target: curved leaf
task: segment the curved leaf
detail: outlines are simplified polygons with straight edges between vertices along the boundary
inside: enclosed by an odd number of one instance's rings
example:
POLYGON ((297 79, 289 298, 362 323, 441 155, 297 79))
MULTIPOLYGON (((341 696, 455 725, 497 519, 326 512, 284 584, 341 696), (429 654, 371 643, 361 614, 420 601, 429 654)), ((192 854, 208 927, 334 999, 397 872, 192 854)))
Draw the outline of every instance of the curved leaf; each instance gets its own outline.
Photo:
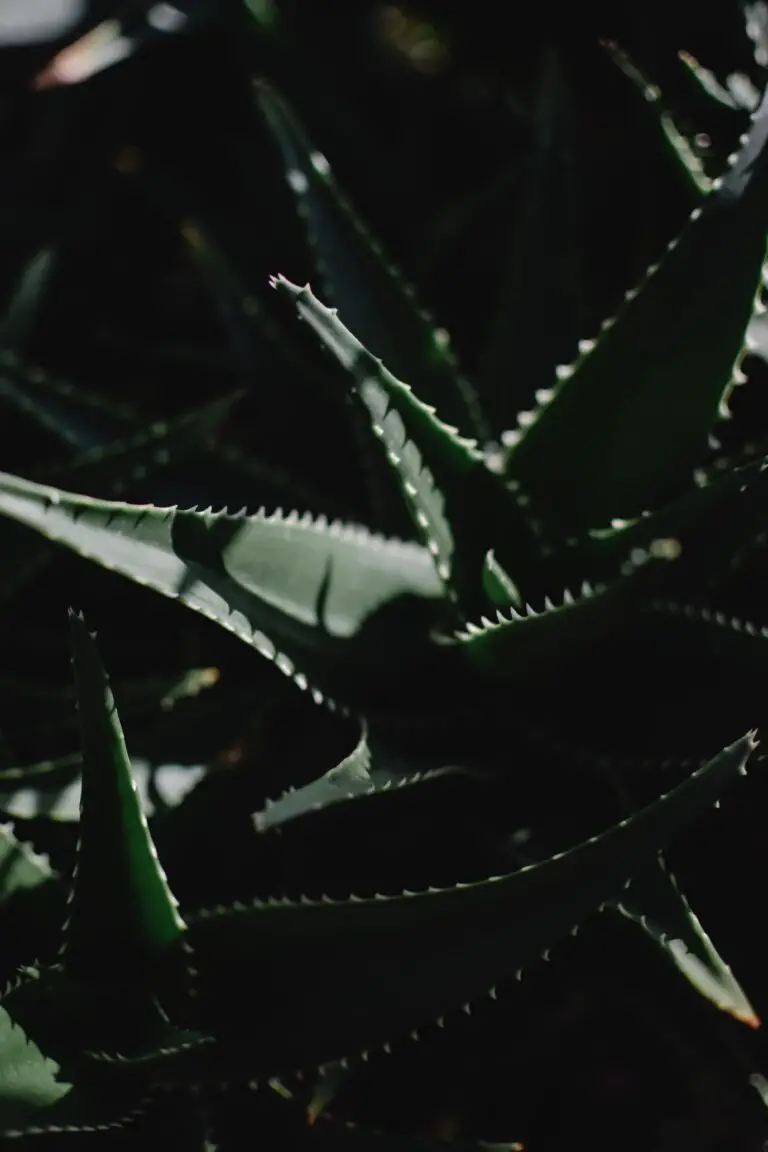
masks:
POLYGON ((16 892, 37 887, 55 878, 55 874, 44 856, 39 855, 28 845, 16 839, 10 826, 0 823, 0 906, 16 892))
POLYGON ((352 752, 341 762, 322 776, 299 789, 289 788, 278 800, 266 802, 264 809, 253 816, 256 831, 263 832, 278 827, 286 821, 334 803, 350 799, 358 794, 372 790, 374 786, 370 773, 371 757, 367 739, 367 727, 363 725, 360 739, 352 752))
POLYGON ((526 679, 533 671, 552 670, 559 661, 570 661, 590 653, 602 638, 612 634, 637 612, 643 601, 642 594, 666 563, 675 560, 675 555, 630 557, 618 579, 611 584, 594 589, 585 581, 578 599, 567 590, 562 593, 560 605, 555 605, 547 598, 541 611, 534 611, 529 605, 520 611, 511 606, 505 614, 497 610, 495 623, 484 616, 480 625, 471 624, 454 639, 464 659, 480 671, 503 680, 526 679))
POLYGON ((61 441, 77 449, 86 452, 103 447, 143 429, 139 415, 124 406, 78 387, 57 377, 36 365, 30 364, 7 348, 0 349, 0 398, 15 409, 28 415, 40 426, 48 430, 61 441))
POLYGON ((702 596, 715 590, 745 554, 749 553, 763 537, 768 526, 765 503, 768 486, 768 455, 700 481, 681 497, 656 511, 632 521, 615 521, 611 528, 591 533, 588 538, 553 556, 551 563, 558 580, 568 581, 576 574, 593 581, 612 580, 618 574, 627 556, 670 557, 678 561, 666 570, 663 582, 664 591, 670 598, 702 596), (712 547, 712 539, 717 539, 717 548, 712 547))
POLYGON ((483 599, 480 578, 483 556, 492 544, 497 527, 503 523, 508 538, 523 535, 528 545, 527 520, 511 491, 507 490, 489 467, 474 441, 465 440, 436 417, 433 409, 420 401, 408 385, 397 379, 339 320, 334 310, 326 308, 314 295, 308 285, 301 288, 279 275, 271 281, 274 287, 294 300, 300 317, 310 324, 325 347, 351 375, 357 394, 369 413, 374 433, 380 438, 408 502, 414 522, 434 560, 438 575, 455 594, 465 612, 477 611, 483 599))
POLYGON ((9 351, 17 352, 23 348, 34 326, 40 306, 54 268, 57 254, 55 248, 48 246, 40 249, 27 264, 7 306, 4 316, 0 320, 0 346, 6 355, 9 351))
POLYGON ((149 1099, 129 1101, 130 1093, 123 1099, 109 1095, 85 1092, 60 1078, 61 1066, 44 1055, 19 1024, 15 1023, 5 1008, 0 1004, 0 1138, 10 1139, 47 1133, 88 1133, 123 1129, 143 1114, 149 1099))
MULTIPOLYGON (((305 689, 308 683, 293 661, 299 661, 322 689, 324 677, 333 686, 339 662, 353 661, 356 679, 363 686, 367 667, 377 677, 377 653, 363 637, 381 613, 405 604, 414 609, 410 635, 411 652, 426 644, 429 626, 442 599, 442 588, 426 551, 417 545, 381 539, 361 528, 277 513, 251 516, 157 508, 95 500, 0 474, 0 514, 36 529, 41 535, 206 615, 247 642, 305 689)), ((382 629, 376 643, 393 645, 393 637, 382 629)), ((347 679, 342 682, 354 693, 356 685, 347 679)))
MULTIPOLYGON (((178 457, 201 446, 217 427, 237 396, 226 398, 184 414, 171 422, 157 422, 124 442, 102 444, 84 452, 73 462, 46 470, 46 479, 53 482, 76 484, 86 490, 101 490, 112 496, 119 496, 131 490, 131 486, 156 469, 164 467, 178 457)), ((45 565, 49 550, 36 544, 26 535, 5 524, 3 535, 3 546, 5 562, 0 588, 0 600, 9 598, 45 565)))
POLYGON ((742 771, 755 742, 750 734, 734 744, 661 799, 598 836, 548 860, 510 874, 452 888, 383 897, 294 903, 284 900, 210 912, 190 920, 190 941, 194 947, 201 1026, 228 1044, 247 1041, 255 1074, 279 1075, 303 1065, 335 1060, 427 1024, 466 1001, 487 994, 496 981, 507 980, 602 903, 618 898, 624 885, 689 822, 717 800, 726 784, 742 771), (306 979, 306 956, 312 957, 312 979, 306 979), (261 972, 271 992, 264 998, 261 972))
POLYGON ((413 291, 386 259, 337 186, 326 157, 313 146, 286 98, 262 80, 257 86, 257 101, 282 154, 286 179, 297 200, 326 290, 364 344, 372 348, 398 377, 411 381, 423 400, 438 407, 446 418, 466 427, 483 442, 492 437, 475 390, 460 373, 457 364, 431 318, 420 308, 413 291))
POLYGON ((58 1081, 59 1067, 54 1061, 47 1059, 27 1036, 22 1028, 14 1023, 4 1007, 0 1006, 0 1129, 5 1138, 39 1123, 45 1112, 72 1092, 74 1086, 58 1081))
POLYGON ((717 1007, 752 1027, 759 1027, 760 1022, 740 985, 720 956, 667 869, 660 856, 658 861, 633 878, 617 906, 620 912, 640 925, 661 947, 698 992, 717 1007))
POLYGON ((615 320, 606 323, 596 341, 587 342, 577 363, 559 372, 559 382, 547 403, 521 421, 519 436, 508 457, 507 475, 522 485, 552 535, 569 536, 606 524, 614 517, 637 515, 683 481, 706 451, 707 438, 731 387, 734 368, 743 353, 745 332, 753 314, 766 252, 768 163, 765 153, 768 134, 768 92, 733 167, 718 181, 704 203, 636 291, 630 293, 615 320))
MULTIPOLYGON (((585 286, 581 230, 583 223, 580 201, 583 179, 574 150, 574 95, 564 59, 556 47, 545 45, 537 71, 537 92, 532 125, 533 140, 530 152, 523 160, 520 191, 511 216, 509 253, 506 259, 498 302, 491 315, 477 370, 479 391, 492 412, 496 429, 506 427, 523 404, 532 403, 537 391, 548 388, 558 361, 574 353, 583 322, 585 286)), ((423 394, 416 375, 402 374, 423 394)), ((390 368, 399 374, 393 362, 381 355, 390 368)), ((359 332, 350 313, 345 312, 354 330, 359 332)))

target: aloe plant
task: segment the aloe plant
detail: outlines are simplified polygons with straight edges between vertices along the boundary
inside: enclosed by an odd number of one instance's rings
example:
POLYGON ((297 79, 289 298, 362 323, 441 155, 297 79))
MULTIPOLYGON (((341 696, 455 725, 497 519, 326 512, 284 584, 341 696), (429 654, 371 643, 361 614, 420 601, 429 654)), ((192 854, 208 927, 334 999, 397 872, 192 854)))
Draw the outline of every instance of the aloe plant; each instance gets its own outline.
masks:
MULTIPOLYGON (((475 385, 353 207, 288 101, 273 84, 260 82, 254 98, 298 209, 317 268, 318 293, 279 274, 270 279, 290 324, 304 322, 367 437, 362 461, 388 523, 409 512, 411 538, 396 539, 367 524, 296 510, 241 510, 188 509, 129 501, 132 483, 174 456, 201 449, 221 460, 209 436, 231 404, 230 398, 156 428, 135 412, 28 365, 24 346, 51 267, 47 248, 28 265, 1 326, 0 400, 45 426, 75 458, 27 477, 0 472, 4 595, 11 597, 48 555, 29 544, 57 545, 190 609, 256 651, 357 734, 344 759, 214 828, 239 854, 214 903, 177 900, 161 860, 174 841, 197 844, 204 826, 186 805, 145 818, 111 689, 83 617, 69 613, 81 745, 74 756, 0 770, 0 790, 23 782, 53 794, 63 771, 80 773, 80 819, 59 830, 76 864, 63 870, 27 846, 22 816, 0 834, 0 906, 40 920, 40 940, 58 942, 52 955, 10 953, 16 974, 0 1003, 0 1129, 5 1137, 167 1130, 167 1102, 181 1092, 198 1145, 221 1128, 221 1095, 244 1087, 297 1144, 403 1145, 396 1135, 341 1124, 333 1102, 351 1068, 498 995, 597 910, 635 925, 705 1000, 755 1030, 761 1025, 752 1001, 709 937, 666 863, 667 848, 680 831, 713 805, 756 753, 768 628, 739 618, 738 580, 764 536, 768 451, 758 437, 734 462, 712 454, 757 319, 768 233, 768 91, 752 108, 751 127, 726 171, 709 182, 672 122, 659 93, 647 102, 691 198, 690 221, 595 336, 543 387, 548 355, 532 338, 517 362, 504 308, 541 308, 543 292, 525 293, 513 268, 475 385), (454 858, 426 879, 410 858, 367 890, 352 864, 328 890, 288 894, 266 865, 312 845, 327 849, 342 828, 396 838, 409 819, 437 830, 457 799, 468 836, 473 815, 485 832, 469 876, 454 858), (552 809, 520 839, 515 784, 535 768, 561 783, 569 773, 596 802, 589 828, 552 809), (526 395, 536 400, 505 430, 498 415, 526 395), (677 690, 681 667, 690 673, 688 700, 677 690)), ((544 54, 537 100, 535 158, 527 170, 524 270, 548 219, 537 208, 571 194, 565 71, 553 51, 544 54)), ((238 275, 231 222, 188 223, 185 203, 181 227, 235 340, 265 336, 238 275)), ((126 20, 63 49, 39 84, 84 80, 114 60, 126 20)), ((149 668, 137 699, 156 710, 213 684, 190 673, 157 683, 149 668)), ((138 5, 124 58, 161 32, 138 5)), ((697 65, 686 62, 710 96, 731 107, 744 85, 722 89, 697 65)), ((564 292, 559 332, 573 328, 579 303, 564 292)), ((72 694, 46 701, 58 732, 72 694)), ((631 86, 648 87, 639 69, 614 52, 631 86)), ((173 181, 162 170, 144 191, 173 195, 173 181)), ((247 695, 233 700, 240 714, 256 707, 247 695)), ((133 697, 115 690, 127 718, 133 697)), ((8 692, 35 697, 20 681, 8 692)), ((539 311, 529 332, 547 329, 539 311)))
MULTIPOLYGON (((77 856, 59 958, 45 966, 27 966, 3 999, 2 1125, 5 1137, 26 1133, 99 1130, 128 1125, 151 1106, 160 1089, 194 1087, 209 1090, 238 1076, 269 1081, 308 1064, 346 1057, 370 1045, 397 1039, 467 999, 495 991, 494 982, 533 960, 545 944, 573 928, 596 905, 619 892, 636 869, 663 847, 676 830, 716 799, 727 782, 744 769, 755 742, 750 733, 657 802, 565 853, 485 881, 398 896, 295 902, 283 899, 206 911, 183 920, 162 869, 138 799, 112 694, 82 617, 70 611, 73 662, 81 727, 83 780, 77 856), (299 997, 292 986, 308 946, 325 995, 299 997), (438 982, 433 968, 449 941, 463 935, 469 944, 438 982), (280 1012, 265 1015, 262 986, 249 979, 254 964, 262 969, 280 1012), (385 996, 385 974, 396 963, 402 981, 385 996), (341 945, 352 967, 339 970, 335 957, 341 945), (259 1042, 242 1044, 255 1031, 259 1042)), ((364 737, 354 754, 318 786, 310 785, 292 804, 278 804, 253 830, 254 838, 271 827, 312 814, 318 821, 333 801, 377 804, 384 793, 369 781, 364 737)), ((20 899, 37 885, 63 883, 5 833, 4 899, 20 899)), ((409 788, 433 786, 439 775, 401 786, 393 796, 407 805, 409 788)))

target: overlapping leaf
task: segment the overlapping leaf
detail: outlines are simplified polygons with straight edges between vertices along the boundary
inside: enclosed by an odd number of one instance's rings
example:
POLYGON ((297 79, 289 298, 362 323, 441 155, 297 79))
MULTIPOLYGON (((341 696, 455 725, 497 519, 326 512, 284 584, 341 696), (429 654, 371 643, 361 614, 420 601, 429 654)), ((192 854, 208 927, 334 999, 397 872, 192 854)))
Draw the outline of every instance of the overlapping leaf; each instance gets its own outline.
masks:
POLYGON ((463 611, 472 614, 482 602, 481 572, 484 555, 493 544, 497 528, 503 523, 506 538, 519 544, 518 563, 525 570, 533 543, 522 507, 492 471, 474 441, 465 440, 439 419, 432 408, 425 404, 351 333, 332 310, 325 307, 306 285, 303 289, 281 276, 272 279, 273 286, 294 300, 300 316, 313 328, 322 343, 350 375, 356 393, 368 411, 374 433, 381 440, 409 504, 414 522, 434 559, 438 575, 454 593, 463 611))
POLYGON ((482 440, 490 439, 490 430, 474 389, 461 374, 455 360, 433 321, 419 306, 412 292, 382 253, 337 186, 326 157, 312 145, 287 99, 263 81, 257 88, 258 103, 281 151, 287 181, 297 199, 300 214, 306 225, 321 276, 332 299, 361 341, 383 360, 395 375, 410 382, 422 400, 437 407, 445 419, 456 423, 482 440))
POLYGON ((602 903, 618 897, 623 887, 684 825, 714 803, 727 782, 743 770, 754 741, 747 736, 707 764, 665 797, 599 836, 546 861, 510 874, 455 888, 385 897, 293 903, 279 900, 249 908, 221 909, 193 919, 189 929, 198 967, 201 1020, 221 1038, 251 1037, 252 1012, 259 1021, 259 1041, 252 1057, 260 1072, 272 1076, 309 1063, 338 1059, 430 1023, 462 1001, 485 995, 496 982, 509 978, 602 903), (242 996, 254 974, 269 973, 271 996, 265 1004, 258 975, 251 1005, 242 996), (306 955, 312 955, 313 979, 303 978, 306 955))
POLYGON ((739 358, 761 280, 768 223, 766 207, 768 96, 764 97, 742 149, 731 169, 715 185, 703 206, 635 292, 630 293, 615 320, 604 325, 598 339, 586 345, 578 362, 563 371, 550 401, 521 421, 521 433, 508 454, 508 474, 526 490, 551 534, 572 535, 606 525, 613 517, 637 515, 685 481, 706 450, 707 438, 731 385, 734 365, 739 358))
MULTIPOLYGON (((320 690, 348 689, 353 695, 370 689, 370 679, 382 680, 377 660, 394 638, 377 619, 405 612, 412 628, 412 676, 436 655, 427 651, 428 630, 442 599, 442 589, 427 552, 416 545, 381 539, 360 528, 314 521, 309 517, 258 514, 251 516, 157 508, 89 499, 5 475, 0 478, 0 513, 39 531, 43 536, 163 594, 179 600, 235 633, 305 688, 304 672, 320 690), (353 678, 339 670, 352 661, 356 669, 353 678), (377 646, 369 643, 373 627, 377 646)), ((382 691, 400 689, 384 682, 382 691)))

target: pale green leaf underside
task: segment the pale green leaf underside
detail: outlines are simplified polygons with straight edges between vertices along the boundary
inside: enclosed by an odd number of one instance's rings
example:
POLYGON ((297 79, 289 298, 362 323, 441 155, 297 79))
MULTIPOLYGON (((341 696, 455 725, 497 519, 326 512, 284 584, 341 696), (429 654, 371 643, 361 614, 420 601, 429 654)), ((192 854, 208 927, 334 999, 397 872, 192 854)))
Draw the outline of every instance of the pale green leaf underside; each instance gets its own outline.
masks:
POLYGON ((115 403, 61 380, 35 365, 28 364, 7 349, 0 349, 0 399, 14 409, 27 415, 41 427, 45 428, 62 442, 82 451, 92 450, 108 443, 113 439, 122 440, 133 432, 141 432, 141 421, 137 413, 132 413, 115 403))
POLYGON ((26 844, 17 840, 10 826, 0 824, 0 906, 16 892, 37 887, 54 878, 54 873, 46 859, 36 853, 26 844))
POLYGON ((56 1079, 60 1068, 55 1062, 44 1057, 37 1046, 27 1037, 23 1029, 12 1021, 4 1007, 0 1006, 0 1132, 6 1137, 35 1125, 45 1126, 48 1122, 46 1112, 72 1091, 72 1085, 60 1082, 56 1079))
POLYGON ((659 856, 659 860, 634 877, 618 904, 619 911, 640 925, 665 951, 681 972, 700 993, 717 1007, 753 1027, 757 1027, 759 1022, 749 1001, 729 968, 722 959, 659 856))
POLYGON ((37 1045, 27 1035, 23 1028, 12 1019, 5 1007, 0 1006, 0 1138, 8 1140, 24 1136, 40 1136, 45 1133, 83 1133, 83 1138, 96 1132, 125 1128, 141 1114, 149 1101, 138 1097, 135 1106, 109 1114, 108 1097, 102 1100, 97 1093, 85 1094, 71 1084, 59 1079, 60 1067, 55 1061, 44 1056, 37 1045))
POLYGON ((298 816, 331 804, 347 800, 357 795, 371 791, 374 786, 370 773, 371 755, 368 745, 366 728, 364 724, 361 736, 353 751, 342 761, 317 779, 299 788, 289 788, 276 801, 267 801, 264 809, 254 815, 254 823, 257 831, 262 832, 278 827, 285 822, 298 816))
POLYGON ((313 647, 337 654, 381 608, 400 598, 414 598, 426 604, 442 600, 443 591, 427 552, 417 545, 379 538, 360 528, 290 515, 258 513, 252 516, 166 509, 95 500, 0 473, 0 514, 36 529, 43 536, 164 595, 175 598, 230 630, 306 687, 293 662, 313 647))

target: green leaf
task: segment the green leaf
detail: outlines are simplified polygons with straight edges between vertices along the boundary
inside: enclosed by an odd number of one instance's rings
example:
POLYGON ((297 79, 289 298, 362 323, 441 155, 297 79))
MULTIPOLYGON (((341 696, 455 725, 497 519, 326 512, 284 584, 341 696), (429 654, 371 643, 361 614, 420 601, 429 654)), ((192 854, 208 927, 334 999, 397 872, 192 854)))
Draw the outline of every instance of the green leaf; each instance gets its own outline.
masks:
POLYGON ((72 461, 45 469, 44 478, 47 483, 73 483, 117 494, 126 491, 138 479, 143 479, 151 471, 168 465, 182 454, 206 446, 242 396, 240 391, 185 412, 169 421, 156 421, 134 433, 124 440, 116 442, 104 439, 93 448, 82 452, 72 461))
MULTIPOLYGON (((478 388, 492 414, 495 428, 508 427, 522 404, 532 403, 537 391, 548 388, 558 361, 574 353, 583 324, 585 285, 580 232, 584 223, 579 200, 581 192, 573 128, 574 96, 560 52, 549 43, 542 51, 538 72, 530 154, 523 158, 521 187, 511 214, 510 241, 498 302, 490 318, 477 370, 478 388)), ((414 373, 403 377, 413 381, 419 394, 423 394, 414 373)), ((345 310, 345 317, 367 343, 351 316, 345 310)), ((384 361, 398 374, 394 364, 383 354, 384 361)))
POLYGON ((27 264, 6 309, 5 315, 0 320, 0 347, 4 353, 21 350, 28 340, 38 316, 41 303, 49 284, 50 278, 55 267, 57 253, 53 247, 48 246, 40 249, 27 264))
MULTIPOLYGON (((219 670, 214 668, 197 668, 152 676, 142 676, 113 683, 113 689, 122 719, 137 723, 142 720, 147 723, 169 715, 180 701, 198 696, 215 685, 219 678, 219 670)), ((35 726, 37 735, 50 740, 49 748, 77 727, 77 718, 73 705, 77 697, 73 685, 0 676, 0 698, 4 699, 7 707, 15 712, 20 727, 27 716, 35 726)), ((8 769, 0 768, 0 783, 8 777, 8 769)), ((23 779, 25 769, 14 770, 19 779, 23 779)))
POLYGON ((755 742, 750 734, 722 752, 667 795, 603 833, 563 853, 513 873, 450 888, 394 896, 292 903, 286 900, 212 911, 191 920, 189 929, 198 975, 200 1025, 228 1045, 247 1042, 255 1074, 278 1076, 300 1066, 334 1060, 403 1035, 492 990, 494 983, 512 977, 604 902, 617 899, 626 883, 687 824, 715 802, 728 782, 744 769, 755 742), (311 979, 307 979, 306 956, 311 956, 311 979))
POLYGON ((730 75, 725 86, 721 84, 713 72, 705 68, 689 53, 682 51, 677 54, 686 71, 710 99, 733 111, 754 111, 760 100, 760 94, 747 75, 737 73, 730 75))
POLYGON ((312 1127, 337 1095, 349 1076, 349 1071, 343 1062, 336 1062, 319 1068, 317 1078, 306 1106, 307 1123, 312 1127))
POLYGON ((759 1027, 760 1023, 751 1004, 730 970, 720 956, 659 856, 657 861, 634 877, 617 906, 620 912, 640 925, 660 946, 697 991, 717 1007, 752 1027, 759 1027))
POLYGON ((61 777, 69 783, 73 777, 78 775, 82 759, 80 752, 59 757, 53 760, 45 760, 21 766, 13 766, 0 770, 0 788, 6 791, 6 786, 12 785, 17 787, 27 781, 34 785, 38 781, 42 781, 42 787, 45 788, 45 782, 52 777, 61 777))
POLYGON ((133 1098, 130 1092, 104 1093, 68 1083, 56 1061, 45 1056, 19 1023, 14 1020, 4 1006, 0 1005, 0 1138, 10 1139, 49 1133, 91 1133, 123 1129, 142 1115, 149 1099, 133 1098))
POLYGON ((118 970, 128 985, 144 978, 147 968, 157 962, 182 935, 185 927, 160 865, 139 800, 114 700, 94 642, 81 617, 70 611, 69 616, 75 680, 77 686, 83 760, 80 829, 77 863, 63 956, 68 974, 85 982, 102 980, 107 956, 110 977, 118 970))
POLYGON ((0 398, 16 410, 25 414, 64 443, 82 451, 104 448, 115 440, 124 440, 127 435, 144 432, 144 424, 138 414, 122 405, 63 380, 36 365, 29 364, 9 349, 1 349, 0 354, 0 398))
POLYGON ((520 419, 519 437, 508 456, 508 476, 523 487, 550 535, 565 537, 607 525, 613 517, 637 515, 682 483, 704 455, 709 434, 727 397, 760 287, 768 221, 768 161, 764 150, 768 131, 768 98, 766 94, 740 154, 657 266, 651 269, 637 291, 630 294, 616 318, 605 325, 596 341, 587 343, 577 363, 559 373, 559 382, 547 404, 520 419))
POLYGON ((435 561, 438 576, 455 593, 464 612, 478 610, 483 601, 480 577, 484 557, 501 522, 513 540, 526 523, 513 495, 504 488, 499 477, 491 472, 474 441, 465 440, 437 418, 433 409, 420 401, 408 385, 397 379, 339 320, 334 310, 326 308, 307 286, 300 288, 280 275, 271 281, 274 287, 294 300, 300 316, 312 327, 325 347, 351 375, 358 397, 368 410, 373 430, 381 440, 399 480, 416 526, 435 561))
POLYGON ((300 788, 290 788, 276 801, 267 801, 263 810, 253 815, 254 825, 259 833, 278 827, 286 821, 338 802, 348 800, 359 794, 371 791, 375 787, 370 773, 371 757, 367 739, 367 726, 363 723, 361 737, 353 751, 342 761, 319 778, 300 788))
POLYGON ((497 559, 494 550, 489 550, 485 557, 483 567, 483 585, 488 599, 498 608, 514 607, 519 609, 522 605, 519 592, 511 578, 497 559))
POLYGON ((17 892, 38 887, 56 877, 46 858, 38 854, 28 845, 16 839, 10 826, 0 824, 0 906, 17 892))
POLYGON ((259 360, 254 357, 254 341, 266 325, 273 340, 276 336, 269 327, 270 322, 257 299, 251 295, 212 238, 200 224, 190 219, 183 222, 181 232, 187 248, 200 272, 221 320, 222 326, 227 335, 239 366, 242 383, 246 385, 259 375, 259 360))
POLYGON ((592 581, 612 580, 617 576, 627 556, 673 558, 677 560, 665 569, 657 591, 669 598, 702 596, 717 589, 743 556, 751 551, 763 536, 766 527, 765 502, 768 495, 768 457, 759 457, 744 465, 699 481, 679 499, 646 516, 627 522, 617 522, 609 529, 592 533, 587 539, 554 556, 551 563, 559 581, 568 582, 577 575, 592 581), (712 539, 717 539, 718 547, 712 548, 712 539))
POLYGON ((707 176, 701 161, 683 135, 677 130, 672 112, 664 100, 661 90, 647 77, 627 54, 611 42, 602 42, 613 61, 640 94, 649 107, 653 109, 677 171, 683 174, 683 189, 689 199, 691 208, 695 207, 706 194, 710 192, 712 183, 707 176))
MULTIPOLYGON (((699 993, 717 1007, 752 1027, 759 1027, 760 1022, 746 996, 728 967, 721 958, 659 855, 631 880, 620 899, 611 903, 611 907, 643 929, 699 993)), ((513 846, 511 854, 519 864, 530 865, 532 857, 513 846)))
MULTIPOLYGON (((319 814, 328 815, 328 809, 347 803, 347 812, 352 820, 361 811, 352 802, 361 797, 385 801, 403 790, 409 791, 412 810, 416 811, 415 792, 430 790, 422 802, 445 815, 445 793, 434 792, 447 777, 461 776, 459 768, 447 767, 407 772, 390 766, 373 768, 367 736, 367 726, 363 721, 360 741, 349 756, 320 777, 301 787, 290 787, 276 800, 267 800, 263 809, 253 815, 254 826, 259 834, 284 829, 293 822, 310 819, 314 833, 319 814)), ((386 808, 380 814, 380 820, 397 819, 397 809, 393 816, 386 808)))
MULTIPOLYGON (((84 452, 72 462, 45 470, 45 479, 50 482, 72 484, 85 491, 102 491, 114 496, 130 493, 131 487, 155 470, 165 467, 181 456, 201 447, 218 426, 237 396, 230 396, 184 414, 169 423, 157 422, 123 442, 104 444, 84 452)), ((3 534, 4 567, 0 584, 0 602, 11 597, 44 566, 49 556, 49 549, 41 547, 26 535, 6 525, 3 534)))
POLYGON ((257 85, 257 101, 280 150, 288 184, 294 192, 326 291, 363 342, 385 361, 395 376, 411 381, 420 396, 428 403, 436 406, 447 419, 465 427, 482 441, 488 441, 492 435, 474 388, 460 374, 457 363, 431 317, 424 312, 411 289, 384 256, 336 184, 326 157, 314 147, 285 97, 263 81, 257 85))
MULTIPOLYGON (((430 628, 442 599, 442 588, 426 551, 414 544, 385 540, 361 528, 314 520, 307 516, 258 513, 252 516, 158 508, 95 500, 0 474, 0 514, 33 528, 46 537, 122 575, 191 607, 243 639, 305 689, 308 683, 293 661, 298 661, 319 687, 363 689, 371 677, 386 690, 388 680, 380 666, 381 652, 395 643, 395 635, 384 627, 372 637, 369 630, 383 612, 410 612, 408 640, 415 666, 404 671, 419 676, 418 662, 430 628), (339 672, 339 664, 355 670, 351 678, 339 672)), ((397 651, 402 654, 401 632, 396 633, 397 651)), ((389 683, 390 692, 401 688, 389 683)))
POLYGON ((59 1065, 44 1056, 19 1025, 15 1024, 4 1008, 0 1005, 0 1131, 4 1137, 8 1137, 31 1127, 46 1124, 42 1117, 58 1102, 72 1092, 74 1086, 58 1081, 59 1065))
POLYGON ((538 612, 528 605, 519 611, 514 606, 507 609, 506 615, 497 610, 495 623, 484 616, 480 625, 471 623, 453 639, 467 663, 485 674, 510 682, 516 679, 524 681, 534 671, 553 670, 560 660, 571 661, 591 652, 600 639, 615 633, 643 602, 643 594, 675 556, 643 556, 627 560, 621 574, 613 583, 595 589, 585 582, 577 599, 567 590, 562 593, 558 606, 546 597, 543 609, 538 612))

